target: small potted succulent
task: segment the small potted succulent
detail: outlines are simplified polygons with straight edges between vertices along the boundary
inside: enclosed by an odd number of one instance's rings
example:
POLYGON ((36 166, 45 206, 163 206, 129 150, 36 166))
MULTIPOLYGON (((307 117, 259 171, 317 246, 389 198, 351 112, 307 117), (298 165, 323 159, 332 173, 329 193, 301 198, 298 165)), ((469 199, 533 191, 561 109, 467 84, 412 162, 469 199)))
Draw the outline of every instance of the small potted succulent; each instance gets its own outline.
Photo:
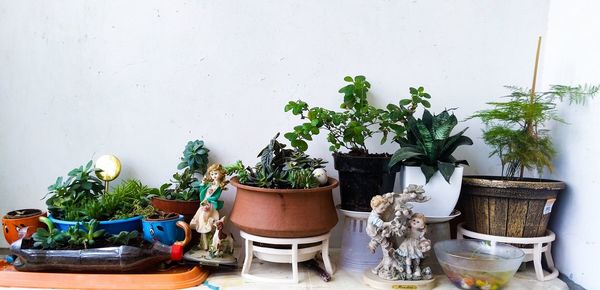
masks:
POLYGON ((492 149, 490 156, 497 156, 501 163, 501 176, 464 176, 461 199, 462 208, 465 215, 467 228, 480 233, 500 236, 521 237, 535 237, 545 235, 553 205, 558 195, 566 187, 565 182, 540 178, 546 169, 551 172, 553 168, 552 159, 557 153, 552 143, 550 132, 546 123, 550 121, 565 122, 558 116, 557 105, 558 101, 566 101, 570 103, 583 104, 585 100, 598 92, 599 86, 574 86, 554 85, 547 91, 541 92, 513 87, 509 87, 511 94, 506 97, 506 101, 488 102, 492 108, 476 112, 471 118, 480 118, 486 126, 483 132, 483 139, 492 149), (539 178, 525 178, 526 170, 538 171, 539 178))
POLYGON ((31 238, 24 237, 11 244, 11 253, 17 257, 13 264, 16 270, 23 271, 95 272, 127 272, 143 270, 164 261, 182 259, 182 249, 190 240, 190 231, 187 227, 184 240, 176 243, 171 247, 158 242, 151 243, 144 241, 138 231, 122 231, 117 234, 109 234, 103 229, 99 229, 99 222, 95 220, 80 223, 71 226, 64 231, 59 230, 50 219, 45 217, 40 217, 39 220, 45 224, 47 228, 38 228, 31 238))
POLYGON ((48 197, 46 203, 50 214, 49 218, 60 230, 65 231, 71 226, 92 220, 99 220, 99 228, 111 234, 117 234, 122 231, 141 230, 141 221, 142 217, 137 211, 149 206, 149 202, 145 197, 150 193, 150 189, 137 180, 125 180, 111 191, 104 192, 105 188, 101 181, 94 175, 95 169, 91 160, 85 165, 71 170, 68 174, 68 178, 58 177, 55 183, 49 187, 48 197))
POLYGON ((19 238, 18 236, 21 229, 27 228, 26 236, 28 237, 32 235, 41 224, 39 221, 39 216, 46 216, 46 213, 41 210, 37 209, 21 209, 11 211, 4 215, 2 219, 2 230, 5 238, 8 243, 11 244, 19 238))
POLYGON ((454 135, 450 135, 458 122, 456 115, 449 113, 447 109, 436 115, 432 114, 425 109, 421 119, 410 117, 407 126, 407 136, 397 140, 401 147, 396 151, 392 157, 388 166, 392 167, 403 163, 402 176, 402 189, 410 184, 423 185, 424 190, 431 198, 427 203, 415 203, 413 210, 431 217, 443 217, 451 214, 459 198, 463 173, 463 169, 460 164, 468 165, 467 160, 458 160, 452 155, 457 148, 462 145, 473 145, 472 139, 462 134, 468 129, 466 128, 454 135))
POLYGON ((184 220, 184 216, 177 213, 158 211, 153 211, 145 216, 142 221, 144 239, 151 242, 157 240, 166 245, 172 245, 175 241, 184 239, 184 229, 178 229, 183 224, 178 222, 184 220))
POLYGON ((398 105, 390 104, 384 109, 376 108, 368 102, 367 94, 371 86, 364 76, 348 77, 343 78, 348 83, 338 91, 343 94, 343 101, 340 107, 343 111, 334 111, 319 107, 309 107, 307 103, 300 100, 289 102, 285 107, 285 111, 301 117, 306 122, 295 127, 293 131, 284 135, 297 150, 305 151, 308 146, 306 141, 310 141, 323 130, 327 131, 327 140, 330 144, 329 150, 333 152, 334 164, 339 173, 340 183, 341 207, 346 210, 367 212, 371 210, 369 202, 373 196, 392 191, 394 184, 397 168, 391 168, 387 166, 391 157, 388 153, 379 154, 371 152, 366 146, 365 141, 377 134, 382 134, 381 144, 387 143, 388 138, 395 140, 405 135, 405 125, 409 118, 415 111, 419 105, 430 107, 429 100, 430 96, 422 87, 410 89, 411 98, 400 100, 398 105), (345 149, 347 153, 340 152, 345 149))
POLYGON ((158 188, 152 190, 150 197, 152 205, 157 209, 166 212, 175 212, 184 215, 185 222, 189 223, 196 212, 200 205, 198 189, 194 186, 198 181, 198 175, 205 175, 208 165, 209 149, 204 146, 204 142, 200 140, 197 140, 188 142, 183 152, 183 155, 177 168, 184 171, 175 173, 170 183, 166 183, 158 188))
POLYGON ((230 181, 237 189, 235 200, 229 217, 230 221, 242 230, 248 233, 261 236, 285 238, 315 236, 329 232, 336 224, 338 220, 336 210, 333 202, 332 191, 338 184, 337 180, 331 178, 323 179, 321 183, 315 173, 323 174, 320 170, 325 162, 321 159, 311 158, 300 150, 286 149, 287 145, 277 142, 278 133, 258 155, 261 161, 253 167, 245 167, 241 161, 226 167, 226 172, 230 175, 235 175, 230 181))

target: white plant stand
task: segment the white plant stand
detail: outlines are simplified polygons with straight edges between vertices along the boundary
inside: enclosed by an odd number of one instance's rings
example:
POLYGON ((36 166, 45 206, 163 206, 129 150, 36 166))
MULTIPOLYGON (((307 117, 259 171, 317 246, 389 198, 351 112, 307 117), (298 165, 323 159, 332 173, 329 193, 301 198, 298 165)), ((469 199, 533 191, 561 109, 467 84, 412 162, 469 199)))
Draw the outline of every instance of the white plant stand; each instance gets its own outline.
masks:
POLYGON ((256 236, 240 230, 240 235, 245 241, 245 258, 241 274, 245 278, 252 280, 261 282, 284 283, 299 283, 298 263, 310 260, 314 258, 317 252, 321 251, 324 266, 326 271, 331 275, 333 274, 333 268, 329 256, 329 244, 330 232, 319 236, 303 238, 275 238, 256 236), (292 263, 292 278, 288 279, 274 278, 250 274, 250 270, 254 255, 258 258, 265 261, 277 263, 292 263), (262 246, 254 245, 254 242, 275 245, 288 245, 292 249, 282 249, 274 247, 262 246), (321 243, 317 245, 304 248, 300 248, 299 245, 321 243))
POLYGON ((507 237, 488 235, 466 230, 463 226, 464 222, 457 226, 457 239, 461 239, 467 237, 495 242, 529 245, 533 245, 533 248, 520 248, 524 251, 525 255, 523 262, 533 261, 536 277, 538 281, 547 281, 558 277, 559 273, 558 269, 555 267, 551 252, 551 245, 556 237, 552 231, 547 230, 547 236, 528 238, 523 238, 507 237), (551 274, 545 275, 541 262, 543 252, 551 274))
POLYGON ((383 257, 381 251, 376 251, 375 253, 371 253, 368 248, 368 244, 371 239, 366 233, 367 222, 370 212, 360 212, 341 209, 340 205, 337 205, 338 209, 344 216, 344 222, 342 239, 341 244, 341 252, 338 265, 345 270, 353 272, 355 271, 361 273, 367 269, 373 268, 379 264, 383 257))

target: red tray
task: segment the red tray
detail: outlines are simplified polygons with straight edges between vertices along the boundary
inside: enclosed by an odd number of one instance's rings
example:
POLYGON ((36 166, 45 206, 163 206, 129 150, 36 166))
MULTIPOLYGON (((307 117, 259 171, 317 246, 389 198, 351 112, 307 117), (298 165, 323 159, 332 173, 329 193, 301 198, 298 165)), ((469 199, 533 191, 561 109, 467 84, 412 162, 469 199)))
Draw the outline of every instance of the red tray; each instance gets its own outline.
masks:
POLYGON ((25 272, 16 271, 12 266, 8 265, 3 261, 0 261, 0 286, 5 287, 40 288, 86 289, 176 289, 193 287, 202 284, 209 275, 208 271, 204 270, 197 266, 182 266, 163 271, 157 271, 141 274, 97 274, 65 273, 25 272))

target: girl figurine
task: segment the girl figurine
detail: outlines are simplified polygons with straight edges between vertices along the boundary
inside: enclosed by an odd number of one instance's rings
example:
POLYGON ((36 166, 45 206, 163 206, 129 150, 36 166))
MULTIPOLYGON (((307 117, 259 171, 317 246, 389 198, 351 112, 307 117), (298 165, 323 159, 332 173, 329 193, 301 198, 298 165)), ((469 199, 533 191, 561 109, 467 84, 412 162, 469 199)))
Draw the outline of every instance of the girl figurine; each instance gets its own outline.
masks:
POLYGON ((409 222, 408 233, 405 232, 404 239, 396 250, 396 253, 399 257, 404 258, 406 268, 405 272, 408 279, 421 277, 420 260, 424 257, 422 253, 428 251, 431 247, 431 242, 424 237, 426 230, 426 219, 424 215, 420 213, 414 213, 411 217, 409 222))
POLYGON ((221 164, 213 164, 207 168, 207 173, 202 180, 202 183, 197 187, 199 191, 199 198, 201 202, 200 207, 190 222, 190 227, 194 229, 201 234, 201 239, 199 247, 202 250, 209 250, 209 234, 214 233, 214 223, 219 220, 219 211, 223 206, 223 201, 219 200, 221 194, 228 182, 229 181, 225 180, 226 176, 225 170, 221 164))

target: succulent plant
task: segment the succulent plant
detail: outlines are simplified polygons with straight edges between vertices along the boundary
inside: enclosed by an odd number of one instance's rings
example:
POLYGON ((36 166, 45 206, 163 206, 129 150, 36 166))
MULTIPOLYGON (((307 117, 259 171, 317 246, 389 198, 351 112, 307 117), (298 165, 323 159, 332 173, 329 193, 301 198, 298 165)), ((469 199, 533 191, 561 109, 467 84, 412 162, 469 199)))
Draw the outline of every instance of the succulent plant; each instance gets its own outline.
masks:
POLYGON ((208 154, 210 150, 204 146, 204 142, 200 140, 193 141, 189 141, 185 147, 181 161, 178 166, 179 170, 183 169, 187 167, 193 172, 197 172, 203 175, 205 174, 208 166, 208 154))

